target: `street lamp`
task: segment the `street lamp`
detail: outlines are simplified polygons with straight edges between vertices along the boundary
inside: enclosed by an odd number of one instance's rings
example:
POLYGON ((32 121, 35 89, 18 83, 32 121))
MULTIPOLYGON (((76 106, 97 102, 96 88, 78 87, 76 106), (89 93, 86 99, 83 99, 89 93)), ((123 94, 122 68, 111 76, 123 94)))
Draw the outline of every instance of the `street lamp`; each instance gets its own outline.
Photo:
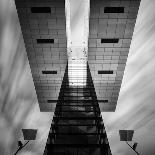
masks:
POLYGON ((28 140, 27 141, 24 145, 21 141, 18 141, 18 148, 14 155, 17 155, 18 152, 28 144, 30 140, 35 140, 36 139, 37 129, 22 129, 23 134, 24 138, 24 140, 28 140))
POLYGON ((138 155, 140 155, 136 150, 136 148, 138 143, 136 141, 133 145, 132 147, 128 142, 128 141, 132 141, 133 133, 134 135, 134 130, 119 130, 120 140, 121 141, 126 141, 127 145, 138 155))

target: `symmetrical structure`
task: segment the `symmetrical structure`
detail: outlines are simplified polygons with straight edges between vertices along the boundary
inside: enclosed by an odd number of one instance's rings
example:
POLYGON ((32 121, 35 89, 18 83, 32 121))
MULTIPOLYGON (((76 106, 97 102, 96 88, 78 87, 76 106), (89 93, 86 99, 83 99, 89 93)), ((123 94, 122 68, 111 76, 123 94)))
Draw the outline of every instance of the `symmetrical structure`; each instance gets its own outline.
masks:
POLYGON ((15 0, 16 5, 22 32, 33 78, 36 91, 41 112, 55 111, 49 135, 44 153, 46 155, 59 155, 57 154, 66 155, 102 155, 100 154, 111 155, 110 147, 108 141, 101 114, 101 111, 115 111, 116 107, 126 62, 134 28, 140 2, 140 0, 90 0, 89 38, 88 39, 88 51, 82 51, 88 53, 88 62, 85 58, 84 66, 77 65, 73 62, 79 62, 84 60, 76 60, 68 59, 67 50, 67 40, 66 31, 66 20, 71 18, 65 18, 65 0, 15 0), (72 84, 72 79, 70 77, 77 79, 73 74, 75 72, 75 68, 80 70, 83 69, 83 74, 78 76, 78 79, 82 78, 84 83, 82 84, 78 80, 72 84))
POLYGON ((55 116, 54 116, 50 131, 45 150, 44 154, 47 155, 49 154, 54 155, 62 154, 60 155, 101 155, 99 154, 111 155, 110 147, 108 141, 106 133, 101 114, 96 95, 88 64, 87 69, 86 85, 81 85, 77 86, 73 85, 69 85, 68 70, 68 66, 67 66, 60 92, 59 97, 55 111, 55 116))

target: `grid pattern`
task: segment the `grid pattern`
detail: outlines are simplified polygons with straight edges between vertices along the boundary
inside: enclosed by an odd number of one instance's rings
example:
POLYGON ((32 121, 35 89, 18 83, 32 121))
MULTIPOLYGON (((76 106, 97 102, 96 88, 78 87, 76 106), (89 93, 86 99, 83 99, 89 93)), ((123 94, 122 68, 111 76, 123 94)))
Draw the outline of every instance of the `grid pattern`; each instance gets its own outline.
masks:
POLYGON ((68 70, 68 66, 67 66, 61 87, 58 101, 51 126, 46 145, 44 152, 44 155, 102 155, 111 155, 111 152, 107 136, 105 129, 97 99, 89 68, 88 64, 86 67, 87 73, 86 80, 86 84, 84 85, 79 84, 75 85, 70 85, 69 82, 68 70))
POLYGON ((87 65, 85 60, 69 60, 68 63, 68 67, 69 81, 69 85, 76 86, 83 86, 81 85, 85 86, 86 85, 87 69, 87 65))
POLYGON ((99 103, 101 111, 115 111, 120 89, 125 67, 128 54, 136 20, 137 15, 140 3, 140 0, 91 0, 90 7, 89 37, 88 60, 92 77, 97 95, 98 100, 108 100, 108 102, 104 104, 99 103), (99 74, 99 72, 103 72, 109 71, 113 71, 113 74, 99 74))
POLYGON ((65 10, 65 0, 43 0, 45 1, 40 0, 34 1, 36 0, 15 0, 16 5, 23 36, 28 57, 35 87, 41 111, 54 111, 55 107, 59 94, 60 88, 64 74, 67 62, 67 42, 66 33, 65 10), (47 100, 53 100, 53 102, 47 102, 47 100))

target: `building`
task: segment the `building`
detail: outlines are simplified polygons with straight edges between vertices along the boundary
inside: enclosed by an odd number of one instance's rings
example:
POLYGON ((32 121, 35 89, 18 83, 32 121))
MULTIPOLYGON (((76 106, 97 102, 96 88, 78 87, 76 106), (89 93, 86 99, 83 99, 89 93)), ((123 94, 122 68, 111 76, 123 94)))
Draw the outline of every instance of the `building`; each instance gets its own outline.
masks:
POLYGON ((15 0, 16 5, 24 40, 33 78, 41 112, 55 111, 55 114, 47 142, 45 154, 77 154, 81 155, 86 154, 107 154, 107 155, 111 154, 110 148, 103 121, 101 116, 101 112, 115 111, 116 107, 126 62, 129 50, 135 23, 138 11, 140 0, 90 0, 90 8, 89 29, 89 34, 87 37, 88 31, 85 32, 87 41, 86 39, 82 48, 73 48, 70 44, 69 34, 66 20, 68 16, 65 16, 65 0, 40 0, 36 1, 32 0, 15 0), (80 52, 80 56, 75 55, 80 52), (79 72, 80 74, 74 75, 79 72))

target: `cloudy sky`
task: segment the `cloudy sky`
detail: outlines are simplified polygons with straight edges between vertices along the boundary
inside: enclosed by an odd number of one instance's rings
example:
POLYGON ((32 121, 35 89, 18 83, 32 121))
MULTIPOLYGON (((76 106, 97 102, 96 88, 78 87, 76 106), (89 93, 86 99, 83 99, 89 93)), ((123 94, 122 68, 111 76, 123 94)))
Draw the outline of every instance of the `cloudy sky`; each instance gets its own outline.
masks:
MULTIPOLYGON (((31 142, 24 150, 19 153, 19 155, 42 155, 48 134, 52 117, 52 113, 41 113, 38 106, 37 99, 29 65, 17 15, 13 0, 0 0, 0 155, 12 155, 15 151, 17 147, 17 140, 22 139, 21 128, 37 128, 38 132, 36 141, 31 142)), ((116 112, 114 113, 102 113, 113 155, 134 155, 134 152, 123 142, 119 142, 118 129, 134 129, 135 133, 133 139, 139 143, 137 149, 141 155, 155 155, 155 132, 154 134, 155 126, 155 8, 155 0, 141 0, 141 3, 129 54, 118 102, 116 112)), ((72 33, 76 35, 78 28, 77 23, 81 23, 81 15, 78 11, 80 6, 82 9, 81 1, 72 0, 73 9, 72 16, 74 17, 72 21, 72 33)))

